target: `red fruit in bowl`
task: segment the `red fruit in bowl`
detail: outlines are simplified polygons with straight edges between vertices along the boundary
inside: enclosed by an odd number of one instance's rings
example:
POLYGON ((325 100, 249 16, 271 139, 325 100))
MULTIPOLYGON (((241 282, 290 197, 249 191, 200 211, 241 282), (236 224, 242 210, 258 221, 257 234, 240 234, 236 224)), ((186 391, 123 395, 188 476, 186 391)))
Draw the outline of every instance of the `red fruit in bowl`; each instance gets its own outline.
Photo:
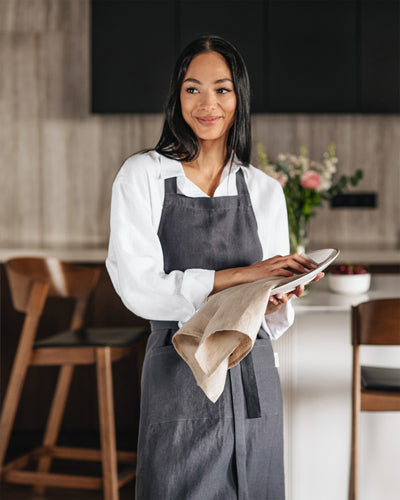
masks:
POLYGON ((359 274, 366 274, 367 270, 363 266, 359 265, 356 266, 352 264, 348 263, 347 264, 343 264, 339 265, 335 268, 333 272, 336 274, 348 275, 359 274))
POLYGON ((361 266, 357 266, 355 270, 355 274, 366 274, 366 272, 367 272, 365 268, 361 266))

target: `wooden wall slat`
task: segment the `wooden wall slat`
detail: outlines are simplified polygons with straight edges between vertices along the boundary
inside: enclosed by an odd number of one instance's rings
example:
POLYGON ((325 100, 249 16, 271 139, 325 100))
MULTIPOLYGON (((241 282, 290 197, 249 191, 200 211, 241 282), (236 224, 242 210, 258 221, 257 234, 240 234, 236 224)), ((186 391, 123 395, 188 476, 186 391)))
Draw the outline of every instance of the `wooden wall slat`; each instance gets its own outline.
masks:
MULTIPOLYGON (((155 145, 161 131, 162 115, 91 115, 90 110, 90 0, 0 0, 0 173, 5 182, 1 182, 0 245, 61 244, 106 245, 109 231, 109 210, 112 182, 123 161, 134 152, 155 145)), ((253 142, 262 141, 272 159, 282 152, 297 152, 302 144, 307 146, 312 158, 319 159, 330 141, 336 142, 339 159, 339 173, 352 173, 357 167, 364 170, 365 180, 359 189, 377 191, 379 207, 375 210, 321 209, 310 225, 310 247, 323 245, 393 247, 399 244, 400 182, 400 117, 395 115, 253 115, 253 142)))
POLYGON ((46 29, 47 5, 47 0, 0 0, 0 32, 13 33, 41 33, 46 29))
POLYGON ((47 15, 47 30, 51 32, 56 31, 74 33, 86 33, 89 25, 90 7, 90 1, 86 0, 46 0, 47 4, 45 8, 47 15))

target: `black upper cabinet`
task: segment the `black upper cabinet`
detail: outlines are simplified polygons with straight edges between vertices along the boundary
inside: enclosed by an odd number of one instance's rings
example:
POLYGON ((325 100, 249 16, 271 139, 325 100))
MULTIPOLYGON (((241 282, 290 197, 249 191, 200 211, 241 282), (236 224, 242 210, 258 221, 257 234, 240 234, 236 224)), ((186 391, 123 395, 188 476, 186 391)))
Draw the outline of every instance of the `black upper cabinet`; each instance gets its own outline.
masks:
POLYGON ((364 1, 361 8, 361 18, 360 33, 361 45, 360 102, 362 112, 400 112, 400 31, 399 27, 400 19, 400 2, 364 1))
POLYGON ((268 83, 268 110, 282 112, 355 112, 357 108, 357 51, 356 28, 356 3, 316 2, 292 2, 282 1, 278 3, 271 3, 269 13, 268 40, 269 64, 267 77, 268 83))
POLYGON ((96 113, 162 113, 174 62, 181 49, 199 34, 210 33, 221 35, 233 43, 244 57, 249 73, 252 91, 252 112, 353 113, 400 113, 400 0, 141 0, 92 0, 92 111, 96 113))
POLYGON ((264 22, 264 1, 225 1, 221 0, 205 1, 190 0, 182 2, 180 8, 180 43, 181 49, 197 36, 206 33, 219 35, 230 41, 239 51, 245 60, 250 79, 252 92, 251 101, 251 108, 253 112, 262 112, 265 108, 264 98, 265 90, 263 78, 265 73, 264 68, 263 40, 264 22))
POLYGON ((97 113, 134 113, 161 112, 168 89, 170 73, 176 56, 175 45, 175 14, 173 2, 147 0, 143 1, 96 1, 92 1, 92 110, 97 113))

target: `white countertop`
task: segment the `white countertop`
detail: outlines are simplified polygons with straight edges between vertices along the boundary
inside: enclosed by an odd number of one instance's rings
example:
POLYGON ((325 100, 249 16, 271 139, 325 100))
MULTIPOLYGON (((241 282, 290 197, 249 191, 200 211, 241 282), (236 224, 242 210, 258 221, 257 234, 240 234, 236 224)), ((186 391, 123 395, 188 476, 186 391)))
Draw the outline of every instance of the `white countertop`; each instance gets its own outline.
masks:
POLYGON ((11 258, 26 256, 33 257, 53 257, 70 262, 81 262, 100 263, 104 262, 107 256, 107 247, 71 247, 63 246, 41 247, 25 246, 27 247, 16 247, 0 248, 0 262, 4 262, 11 258))
POLYGON ((352 306, 368 300, 384 298, 400 297, 400 274, 372 274, 370 290, 366 293, 361 295, 345 295, 334 293, 329 291, 326 277, 318 282, 310 284, 306 288, 307 294, 300 298, 293 298, 293 304, 297 313, 327 311, 325 312, 342 311, 348 311, 352 306))
MULTIPOLYGON (((106 246, 91 246, 83 247, 78 245, 72 246, 58 245, 42 247, 36 246, 13 246, 9 246, 0 248, 0 262, 4 262, 10 258, 21 256, 44 256, 55 257, 72 262, 90 262, 97 263, 105 261, 107 254, 107 250, 106 246)), ((400 249, 392 249, 386 248, 379 249, 375 248, 353 249, 345 249, 340 248, 341 252, 336 263, 349 262, 360 264, 396 264, 400 265, 400 249)))

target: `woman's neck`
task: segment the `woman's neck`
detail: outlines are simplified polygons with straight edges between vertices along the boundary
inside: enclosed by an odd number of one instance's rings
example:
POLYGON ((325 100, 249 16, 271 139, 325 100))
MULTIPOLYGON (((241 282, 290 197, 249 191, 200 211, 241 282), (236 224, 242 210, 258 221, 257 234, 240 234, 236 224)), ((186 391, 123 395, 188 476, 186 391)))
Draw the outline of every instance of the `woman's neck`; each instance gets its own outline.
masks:
POLYGON ((199 141, 200 150, 196 159, 190 162, 183 164, 189 168, 193 168, 202 172, 207 176, 213 176, 218 175, 225 165, 227 161, 227 150, 225 142, 199 141))
POLYGON ((200 143, 200 152, 196 159, 190 162, 182 163, 186 176, 202 190, 210 196, 212 196, 219 184, 222 172, 227 160, 227 153, 225 143, 222 147, 218 144, 211 145, 208 140, 207 143, 200 143))

